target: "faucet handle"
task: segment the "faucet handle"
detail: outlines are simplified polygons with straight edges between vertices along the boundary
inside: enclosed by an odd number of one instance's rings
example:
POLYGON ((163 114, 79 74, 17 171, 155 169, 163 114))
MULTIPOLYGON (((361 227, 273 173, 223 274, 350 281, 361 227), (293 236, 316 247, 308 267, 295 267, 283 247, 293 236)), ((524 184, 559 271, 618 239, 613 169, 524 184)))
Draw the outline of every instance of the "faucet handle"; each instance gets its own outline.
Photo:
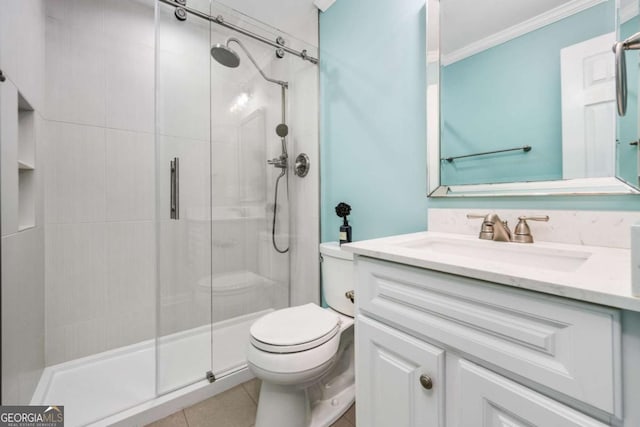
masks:
POLYGON ((487 217, 491 214, 479 215, 481 214, 467 214, 467 219, 483 219, 483 221, 479 235, 479 238, 485 240, 493 240, 494 232, 493 223, 487 221, 487 217))
POLYGON ((468 214, 465 216, 469 219, 483 219, 487 217, 489 215, 487 214, 482 215, 480 214, 468 214))
POLYGON ((542 221, 546 222, 550 219, 548 215, 543 215, 545 216, 521 216, 517 218, 521 221, 531 220, 536 221, 542 221))
POLYGON ((523 243, 533 243, 533 238, 529 226, 526 221, 528 220, 539 221, 549 221, 549 216, 546 215, 542 216, 522 216, 518 217, 519 221, 514 230, 512 237, 512 242, 523 243))

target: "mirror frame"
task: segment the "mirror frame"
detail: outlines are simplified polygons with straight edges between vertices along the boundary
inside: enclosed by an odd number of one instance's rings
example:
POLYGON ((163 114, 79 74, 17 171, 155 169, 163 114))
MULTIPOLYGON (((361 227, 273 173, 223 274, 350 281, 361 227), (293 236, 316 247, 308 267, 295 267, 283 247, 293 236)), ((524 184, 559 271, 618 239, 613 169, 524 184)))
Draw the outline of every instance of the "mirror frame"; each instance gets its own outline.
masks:
MULTIPOLYGON (((427 175, 427 197, 493 197, 516 196, 585 195, 605 195, 640 194, 639 190, 617 177, 584 178, 549 181, 531 181, 500 183, 449 185, 441 184, 440 163, 440 53, 440 0, 426 0, 426 79, 427 175)), ((619 2, 616 2, 616 34, 618 39, 619 29, 619 2)))

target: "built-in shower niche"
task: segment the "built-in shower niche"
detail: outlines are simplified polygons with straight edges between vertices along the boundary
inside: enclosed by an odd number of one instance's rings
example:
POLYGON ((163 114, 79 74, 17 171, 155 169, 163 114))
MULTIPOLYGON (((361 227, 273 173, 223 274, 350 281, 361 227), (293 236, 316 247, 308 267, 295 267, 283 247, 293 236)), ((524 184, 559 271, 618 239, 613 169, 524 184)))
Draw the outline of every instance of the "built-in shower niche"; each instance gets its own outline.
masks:
POLYGON ((35 141, 36 137, 35 126, 34 109, 22 95, 18 92, 18 144, 17 151, 18 155, 17 159, 18 177, 18 231, 24 230, 35 227, 36 223, 35 212, 36 195, 35 164, 35 141))

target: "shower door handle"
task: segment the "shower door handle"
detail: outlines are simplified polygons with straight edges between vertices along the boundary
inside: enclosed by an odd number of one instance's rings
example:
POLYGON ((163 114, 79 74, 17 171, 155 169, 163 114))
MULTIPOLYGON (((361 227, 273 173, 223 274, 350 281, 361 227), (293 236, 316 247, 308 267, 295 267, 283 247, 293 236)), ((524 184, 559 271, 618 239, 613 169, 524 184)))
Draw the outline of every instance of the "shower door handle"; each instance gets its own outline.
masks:
POLYGON ((615 55, 615 72, 616 100, 618 115, 621 117, 625 116, 627 108, 627 82, 626 67, 625 50, 636 50, 640 49, 640 32, 639 32, 622 41, 618 42, 614 44, 612 49, 615 55))
POLYGON ((174 159, 170 161, 170 218, 177 220, 179 219, 179 158, 175 157, 174 159))

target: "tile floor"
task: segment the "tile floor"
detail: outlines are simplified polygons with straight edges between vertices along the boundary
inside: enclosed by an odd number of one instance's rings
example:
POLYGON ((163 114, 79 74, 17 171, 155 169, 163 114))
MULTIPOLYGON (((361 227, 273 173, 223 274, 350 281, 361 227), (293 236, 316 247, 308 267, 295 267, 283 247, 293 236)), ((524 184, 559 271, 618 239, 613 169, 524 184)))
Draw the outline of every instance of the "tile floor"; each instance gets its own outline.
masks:
MULTIPOLYGON (((260 387, 260 380, 254 379, 233 388, 225 392, 194 405, 153 423, 147 427, 250 427, 254 426, 260 387)), ((355 404, 331 427, 355 427, 355 404)))

